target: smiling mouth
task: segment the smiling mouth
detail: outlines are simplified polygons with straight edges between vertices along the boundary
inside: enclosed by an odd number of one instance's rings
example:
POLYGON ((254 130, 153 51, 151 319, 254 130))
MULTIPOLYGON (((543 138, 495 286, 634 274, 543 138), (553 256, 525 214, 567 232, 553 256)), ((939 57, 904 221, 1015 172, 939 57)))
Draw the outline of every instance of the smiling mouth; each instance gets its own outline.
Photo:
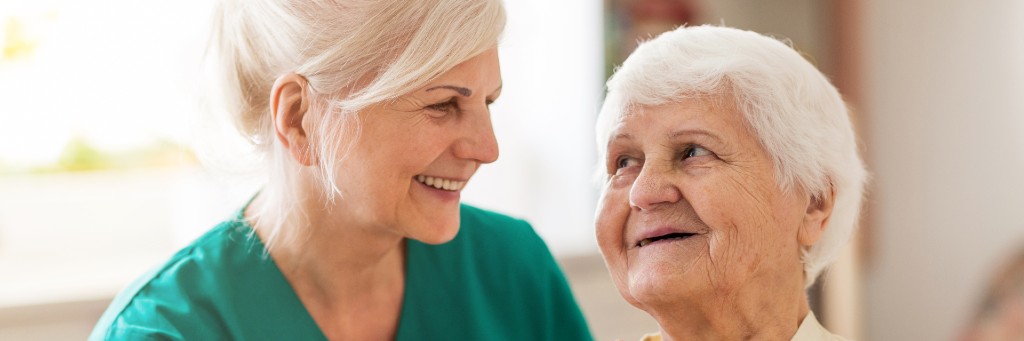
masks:
POLYGON ((638 247, 643 247, 655 242, 666 240, 679 240, 686 239, 695 235, 695 233, 670 233, 665 235, 648 238, 643 239, 639 241, 636 245, 638 247))
POLYGON ((467 181, 461 181, 428 176, 422 175, 418 175, 413 178, 418 182, 436 189, 454 192, 461 190, 466 185, 467 181))

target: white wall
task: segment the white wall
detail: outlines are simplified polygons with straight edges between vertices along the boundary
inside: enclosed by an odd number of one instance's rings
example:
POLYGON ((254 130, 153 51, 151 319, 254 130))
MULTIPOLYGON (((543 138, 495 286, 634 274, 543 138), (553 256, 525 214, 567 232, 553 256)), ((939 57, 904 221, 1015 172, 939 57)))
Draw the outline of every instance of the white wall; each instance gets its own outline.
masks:
POLYGON ((504 86, 502 96, 492 107, 493 124, 499 142, 500 156, 496 163, 482 166, 466 189, 463 197, 466 202, 524 218, 531 222, 555 253, 560 255, 596 252, 592 218, 597 197, 597 188, 591 178, 595 164, 594 122, 603 94, 603 33, 601 23, 602 2, 590 0, 553 1, 535 0, 504 1, 508 12, 508 23, 503 40, 499 48, 504 86))
POLYGON ((702 10, 700 20, 710 24, 723 24, 727 26, 750 30, 788 41, 800 52, 826 74, 833 68, 834 60, 829 47, 831 30, 828 16, 828 1, 814 0, 783 0, 761 1, 737 0, 702 0, 697 7, 702 10))
POLYGON ((875 177, 871 201, 870 221, 875 233, 874 257, 868 267, 867 300, 868 339, 872 340, 942 340, 954 338, 973 311, 983 286, 997 263, 1014 247, 1024 247, 1024 90, 1024 2, 992 0, 900 1, 866 0, 863 17, 865 53, 864 122, 868 149, 867 158, 875 177))

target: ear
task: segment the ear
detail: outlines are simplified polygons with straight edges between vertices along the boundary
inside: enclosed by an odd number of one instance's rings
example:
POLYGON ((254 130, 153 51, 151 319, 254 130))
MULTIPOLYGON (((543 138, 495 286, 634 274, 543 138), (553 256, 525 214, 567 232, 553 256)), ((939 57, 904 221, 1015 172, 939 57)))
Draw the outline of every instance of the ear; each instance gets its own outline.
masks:
POLYGON ((304 77, 293 73, 288 73, 277 78, 271 90, 270 104, 273 122, 277 139, 290 153, 293 158, 304 166, 312 166, 315 162, 315 157, 310 148, 307 132, 303 124, 309 105, 306 89, 308 85, 304 77))
POLYGON ((825 193, 819 196, 809 195, 810 199, 807 207, 805 216, 798 234, 798 240, 801 246, 809 247, 814 245, 818 241, 825 230, 827 224, 832 212, 835 198, 835 190, 830 186, 829 190, 825 193))

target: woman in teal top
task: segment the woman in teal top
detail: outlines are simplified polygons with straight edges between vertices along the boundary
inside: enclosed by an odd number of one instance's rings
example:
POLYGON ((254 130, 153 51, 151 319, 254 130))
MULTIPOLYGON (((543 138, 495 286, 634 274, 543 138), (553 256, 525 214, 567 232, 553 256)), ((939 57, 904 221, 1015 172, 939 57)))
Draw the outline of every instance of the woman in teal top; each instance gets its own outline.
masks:
MULTIPOLYGON (((526 222, 464 205, 461 212, 462 227, 454 240, 441 245, 430 245, 411 240, 406 242, 406 289, 396 337, 400 340, 570 340, 589 339, 588 331, 565 280, 544 244, 526 222)), ((325 340, 323 335, 275 264, 263 254, 264 245, 254 237, 244 216, 222 223, 174 256, 166 264, 136 281, 115 300, 95 330, 92 339, 117 339, 246 340, 275 339, 306 340, 325 340)))
POLYGON ((591 338, 566 282, 542 241, 525 222, 460 204, 460 194, 480 165, 495 161, 499 154, 487 107, 499 96, 502 84, 496 46, 506 18, 500 0, 336 1, 261 0, 222 0, 209 55, 222 76, 210 98, 219 99, 237 129, 266 160, 267 181, 258 195, 234 218, 219 225, 121 293, 100 320, 90 339, 279 340, 371 340, 394 339, 437 340, 587 340, 591 338))

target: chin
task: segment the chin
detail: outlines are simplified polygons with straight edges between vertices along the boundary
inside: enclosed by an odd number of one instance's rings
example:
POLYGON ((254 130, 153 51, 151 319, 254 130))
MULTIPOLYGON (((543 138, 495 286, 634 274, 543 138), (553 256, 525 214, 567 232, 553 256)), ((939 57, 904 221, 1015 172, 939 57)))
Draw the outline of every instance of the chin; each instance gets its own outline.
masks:
MULTIPOLYGON (((678 271, 657 271, 657 269, 644 269, 643 274, 637 274, 631 275, 628 285, 630 297, 637 302, 629 302, 638 308, 647 307, 654 307, 667 305, 675 306, 684 300, 687 295, 687 291, 691 290, 694 284, 689 281, 695 280, 678 271)), ((706 277, 700 277, 699 280, 706 280, 706 277)))
POLYGON ((425 228, 420 230, 414 235, 409 237, 423 243, 436 245, 446 243, 450 241, 456 237, 460 228, 460 220, 457 215, 454 219, 443 219, 447 222, 439 223, 437 219, 427 224, 424 224, 425 228))

